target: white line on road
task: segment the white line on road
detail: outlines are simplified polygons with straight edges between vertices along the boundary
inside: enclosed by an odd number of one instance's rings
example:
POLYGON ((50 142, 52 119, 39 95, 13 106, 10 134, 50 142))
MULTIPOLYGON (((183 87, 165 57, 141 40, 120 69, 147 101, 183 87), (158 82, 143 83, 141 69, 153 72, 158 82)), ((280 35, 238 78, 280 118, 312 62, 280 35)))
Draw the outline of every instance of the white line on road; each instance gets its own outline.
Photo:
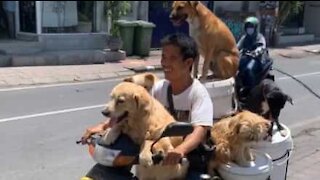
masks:
MULTIPOLYGON (((320 72, 314 72, 312 73, 308 73, 304 74, 294 75, 295 78, 306 77, 307 76, 320 75, 320 72)), ((291 79, 293 78, 287 76, 285 77, 276 78, 279 80, 284 80, 291 79)))
POLYGON ((102 83, 108 82, 112 81, 121 80, 121 78, 112 78, 114 79, 99 80, 95 80, 82 82, 78 82, 62 83, 54 84, 38 85, 34 85, 23 87, 18 87, 6 88, 0 89, 0 92, 6 92, 10 91, 25 90, 31 89, 44 88, 56 87, 65 86, 71 86, 87 84, 102 83))
POLYGON ((4 122, 20 120, 31 118, 39 117, 44 116, 59 114, 72 112, 86 110, 91 109, 100 108, 105 106, 105 104, 101 105, 97 105, 82 107, 67 109, 54 111, 41 113, 28 115, 14 117, 8 118, 0 119, 0 123, 4 122))

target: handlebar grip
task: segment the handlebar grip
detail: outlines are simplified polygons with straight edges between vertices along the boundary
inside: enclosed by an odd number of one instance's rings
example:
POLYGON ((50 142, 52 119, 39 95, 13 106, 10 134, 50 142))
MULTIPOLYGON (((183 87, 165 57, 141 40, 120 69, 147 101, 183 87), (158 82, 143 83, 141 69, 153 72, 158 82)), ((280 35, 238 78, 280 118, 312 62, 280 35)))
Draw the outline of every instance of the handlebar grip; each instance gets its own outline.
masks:
MULTIPOLYGON (((152 158, 153 162, 155 165, 158 164, 163 160, 164 160, 164 155, 162 154, 156 154, 152 155, 152 158)), ((181 164, 183 164, 188 161, 187 158, 181 158, 179 162, 181 164)))
POLYGON ((162 154, 154 154, 153 153, 152 158, 154 164, 158 164, 164 159, 164 155, 162 154))

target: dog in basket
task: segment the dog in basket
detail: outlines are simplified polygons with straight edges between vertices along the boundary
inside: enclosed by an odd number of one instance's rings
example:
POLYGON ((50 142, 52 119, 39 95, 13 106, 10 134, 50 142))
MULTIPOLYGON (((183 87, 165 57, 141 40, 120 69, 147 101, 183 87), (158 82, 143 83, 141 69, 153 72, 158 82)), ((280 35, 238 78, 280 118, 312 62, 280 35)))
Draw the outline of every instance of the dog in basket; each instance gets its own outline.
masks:
POLYGON ((221 119, 221 120, 214 124, 211 130, 211 139, 215 144, 215 154, 209 162, 208 169, 209 174, 213 176, 215 175, 215 171, 220 165, 228 163, 233 162, 240 166, 246 167, 250 166, 251 161, 255 160, 254 154, 250 148, 254 143, 265 139, 268 135, 268 131, 271 125, 270 121, 267 120, 263 117, 249 111, 242 111, 233 116, 221 119))

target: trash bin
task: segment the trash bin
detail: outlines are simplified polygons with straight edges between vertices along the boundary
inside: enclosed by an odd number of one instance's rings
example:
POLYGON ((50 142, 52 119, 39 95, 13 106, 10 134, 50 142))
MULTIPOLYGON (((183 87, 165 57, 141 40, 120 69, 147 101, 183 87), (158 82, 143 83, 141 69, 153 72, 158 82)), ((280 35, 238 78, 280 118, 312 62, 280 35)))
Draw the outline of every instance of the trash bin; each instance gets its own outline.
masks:
POLYGON ((133 54, 133 48, 134 34, 135 26, 137 25, 136 23, 132 21, 122 20, 115 21, 117 22, 115 23, 119 26, 120 36, 122 40, 123 44, 121 49, 125 51, 126 51, 126 55, 129 56, 133 54))
POLYGON ((138 21, 133 21, 137 24, 135 28, 134 43, 134 54, 137 55, 144 57, 145 56, 149 56, 151 44, 153 28, 156 27, 153 23, 140 20, 138 21))

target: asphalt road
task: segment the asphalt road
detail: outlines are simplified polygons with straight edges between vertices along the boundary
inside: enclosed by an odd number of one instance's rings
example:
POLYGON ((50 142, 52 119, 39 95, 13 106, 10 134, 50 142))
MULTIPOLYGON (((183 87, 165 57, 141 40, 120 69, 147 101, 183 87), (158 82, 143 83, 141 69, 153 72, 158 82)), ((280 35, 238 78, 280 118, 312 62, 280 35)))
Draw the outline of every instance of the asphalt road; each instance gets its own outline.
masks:
MULTIPOLYGON (((87 127, 101 121, 103 117, 100 113, 104 105, 113 86, 119 82, 119 78, 114 80, 44 87, 34 87, 30 89, 0 89, 0 102, 0 142, 2 142, 0 150, 0 179, 4 180, 8 179, 12 180, 31 179, 35 180, 78 179, 87 172, 94 163, 88 154, 86 148, 75 143, 87 127)), ((290 127, 299 127, 301 124, 310 122, 320 117, 320 101, 300 84, 288 77, 276 72, 276 81, 284 91, 291 95, 295 103, 294 105, 287 104, 280 117, 281 122, 290 127)), ((298 78, 320 95, 320 61, 317 55, 303 59, 287 59, 277 58, 275 61, 275 67, 291 74, 298 78)))

